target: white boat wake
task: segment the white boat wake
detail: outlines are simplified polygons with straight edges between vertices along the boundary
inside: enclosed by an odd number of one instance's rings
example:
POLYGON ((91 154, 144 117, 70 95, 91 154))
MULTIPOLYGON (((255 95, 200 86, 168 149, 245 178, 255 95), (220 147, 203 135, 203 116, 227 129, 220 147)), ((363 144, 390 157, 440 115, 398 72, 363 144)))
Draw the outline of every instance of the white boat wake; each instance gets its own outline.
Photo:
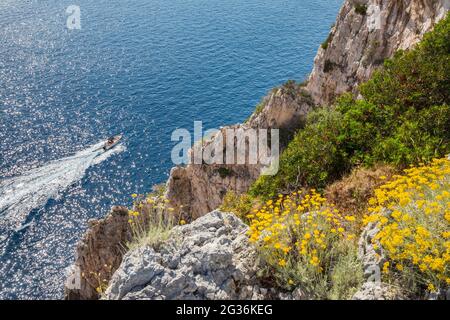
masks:
POLYGON ((99 164, 113 154, 124 151, 124 146, 120 144, 113 148, 105 152, 102 147, 105 143, 101 142, 75 154, 75 155, 50 162, 42 167, 31 170, 18 177, 9 178, 0 182, 0 248, 2 240, 7 240, 7 235, 14 230, 18 231, 24 229, 23 224, 31 210, 43 207, 51 199, 58 199, 62 191, 66 190, 70 186, 83 178, 88 168, 93 165, 99 164))

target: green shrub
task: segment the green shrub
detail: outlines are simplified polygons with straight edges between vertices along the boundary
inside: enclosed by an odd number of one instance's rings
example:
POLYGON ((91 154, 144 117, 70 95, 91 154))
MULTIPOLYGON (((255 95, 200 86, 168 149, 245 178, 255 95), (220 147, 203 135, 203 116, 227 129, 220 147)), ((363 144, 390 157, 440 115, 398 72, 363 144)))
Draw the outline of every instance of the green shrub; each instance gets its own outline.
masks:
POLYGON ((407 164, 415 164, 445 155, 450 149, 450 108, 447 104, 441 106, 434 106, 427 109, 421 110, 410 109, 401 116, 398 126, 394 129, 392 134, 378 141, 375 145, 372 151, 372 158, 369 163, 382 160, 404 168, 407 164))
POLYGON ((355 7, 355 12, 361 15, 366 15, 367 13, 367 5, 363 4, 356 4, 355 7))
POLYGON ((321 44, 321 47, 325 50, 326 50, 333 39, 334 34, 332 33, 334 32, 330 32, 328 36, 327 35, 327 39, 321 44))
POLYGON ((221 167, 217 169, 217 173, 218 172, 220 177, 223 179, 224 179, 232 174, 232 173, 231 169, 225 167, 221 167))
POLYGON ((402 110, 412 107, 416 109, 421 109, 436 105, 448 104, 450 92, 450 13, 446 18, 435 26, 433 31, 425 35, 423 39, 414 50, 397 52, 393 58, 385 61, 384 67, 374 74, 370 81, 360 86, 360 91, 366 100, 380 107, 397 105, 402 110))
POLYGON ((333 62, 327 59, 326 61, 325 59, 323 70, 324 73, 332 72, 330 71, 334 70, 337 65, 333 62))
POLYGON ((448 105, 434 106, 419 110, 412 107, 406 109, 396 106, 392 107, 388 106, 384 107, 377 106, 364 100, 355 102, 350 108, 339 106, 338 108, 343 114, 342 131, 340 137, 344 153, 348 155, 352 166, 361 164, 370 165, 380 162, 390 163, 401 167, 429 160, 443 155, 450 150, 450 109, 448 105))
POLYGON ((304 185, 323 187, 329 182, 339 177, 341 172, 345 171, 348 162, 345 158, 340 149, 339 133, 341 132, 342 114, 333 110, 320 109, 320 110, 309 113, 306 127, 297 134, 280 157, 280 169, 276 176, 261 176, 253 185, 250 190, 251 195, 263 195, 268 198, 274 196, 280 192, 288 192, 304 185))
POLYGON ((337 260, 335 265, 331 272, 330 278, 332 285, 328 293, 327 298, 334 300, 340 300, 351 299, 364 281, 363 268, 361 260, 358 257, 356 253, 356 246, 352 246, 351 243, 339 243, 340 250, 341 254, 337 260))

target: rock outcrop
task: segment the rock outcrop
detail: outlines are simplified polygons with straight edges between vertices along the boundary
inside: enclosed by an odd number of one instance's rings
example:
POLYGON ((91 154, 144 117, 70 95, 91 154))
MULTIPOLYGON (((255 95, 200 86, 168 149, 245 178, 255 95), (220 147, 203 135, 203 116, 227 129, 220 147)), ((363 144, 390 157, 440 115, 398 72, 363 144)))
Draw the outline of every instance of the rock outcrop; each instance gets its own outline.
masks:
POLYGON ((89 221, 89 229, 78 244, 76 251, 76 260, 70 269, 70 273, 65 284, 65 298, 72 300, 91 300, 98 299, 100 295, 97 288, 105 287, 113 273, 119 266, 122 260, 123 253, 126 251, 125 244, 131 240, 132 233, 128 220, 128 209, 123 207, 113 207, 111 213, 103 219, 89 221))
POLYGON ((292 131, 297 129, 301 126, 310 110, 315 106, 310 95, 303 85, 296 84, 292 81, 289 81, 278 88, 273 89, 263 100, 261 103, 261 110, 252 114, 247 123, 247 126, 254 128, 274 128, 283 129, 287 131, 292 131))
POLYGON ((172 232, 171 239, 158 246, 157 250, 149 246, 144 246, 129 252, 123 258, 123 262, 112 278, 105 294, 105 299, 259 299, 268 299, 273 292, 263 288, 257 279, 256 274, 259 266, 255 250, 249 245, 246 233, 248 227, 235 215, 214 211, 187 225, 175 227, 172 232))
POLYGON ((319 48, 309 80, 307 88, 315 103, 319 105, 329 105, 339 95, 346 92, 356 92, 357 85, 369 79, 374 70, 381 65, 386 58, 390 57, 399 49, 408 49, 420 41, 424 34, 432 29, 435 24, 444 17, 450 5, 448 0, 346 0, 325 44, 319 48))
POLYGON ((400 290, 397 288, 381 282, 365 282, 357 293, 354 293, 353 300, 403 300, 405 299, 400 290))
MULTIPOLYGON (((173 207, 180 208, 182 205, 189 221, 215 209, 220 205, 227 191, 231 190, 239 194, 247 191, 251 185, 260 175, 264 167, 259 155, 256 164, 250 164, 247 157, 244 164, 197 164, 192 163, 184 167, 180 166, 172 168, 168 181, 166 197, 170 200, 173 207)), ((208 139, 202 141, 201 152, 217 148, 223 149, 224 163, 226 159, 227 130, 233 130, 244 135, 255 129, 280 129, 280 144, 278 152, 281 152, 285 145, 284 141, 288 140, 293 131, 302 126, 308 112, 314 107, 310 95, 300 86, 289 82, 279 88, 273 89, 268 96, 263 99, 260 111, 252 115, 246 123, 221 128, 219 132, 208 139)), ((239 143, 237 139, 234 145, 235 154, 239 153, 238 148, 239 143)), ((191 160, 193 158, 191 149, 191 160)), ((268 149, 269 153, 273 150, 268 149)))
POLYGON ((381 246, 375 247, 373 241, 374 237, 379 231, 376 223, 369 223, 363 231, 360 237, 359 244, 359 250, 358 255, 363 264, 365 281, 359 291, 354 294, 353 299, 356 300, 401 300, 406 299, 399 288, 382 282, 381 275, 382 265, 387 261, 384 252, 381 248, 381 246))

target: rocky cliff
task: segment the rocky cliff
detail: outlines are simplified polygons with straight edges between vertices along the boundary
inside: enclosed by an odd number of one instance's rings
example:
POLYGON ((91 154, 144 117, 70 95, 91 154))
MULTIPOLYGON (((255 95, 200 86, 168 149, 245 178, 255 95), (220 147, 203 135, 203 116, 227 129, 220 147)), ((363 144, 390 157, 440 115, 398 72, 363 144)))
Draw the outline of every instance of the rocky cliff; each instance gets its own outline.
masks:
POLYGON ((112 278, 105 295, 105 299, 253 299, 262 299, 268 297, 268 289, 262 289, 255 276, 258 269, 258 264, 254 250, 249 246, 248 239, 245 233, 248 227, 234 215, 215 211, 187 225, 174 227, 171 238, 157 249, 149 246, 145 246, 129 252, 125 255, 122 264, 112 278))
POLYGON ((70 269, 70 273, 65 284, 65 298, 72 300, 95 300, 99 298, 99 293, 107 284, 114 271, 118 268, 122 260, 122 256, 126 250, 125 243, 131 240, 132 232, 128 220, 128 209, 123 207, 113 207, 110 213, 103 219, 89 221, 89 226, 88 230, 77 246, 75 262, 70 269))
POLYGON ((272 288, 265 288, 256 274, 262 267, 254 247, 249 244, 247 233, 248 226, 233 214, 217 211, 213 211, 187 225, 175 227, 172 231, 171 239, 165 242, 156 249, 149 246, 144 246, 128 252, 124 257, 121 265, 112 278, 104 296, 105 299, 123 299, 127 300, 164 299, 211 300, 246 299, 258 300, 265 299, 305 299, 306 297, 299 288, 292 293, 279 292, 272 288))
MULTIPOLYGON (((173 206, 178 208, 182 206, 187 215, 189 220, 194 219, 217 208, 221 203, 226 192, 230 190, 240 193, 247 191, 252 183, 258 178, 263 167, 258 157, 258 164, 248 164, 247 160, 245 164, 224 165, 190 164, 185 167, 178 166, 172 169, 167 184, 167 197, 173 206)), ((227 130, 231 129, 244 135, 255 129, 262 129, 281 128, 281 148, 283 148, 283 141, 287 140, 292 132, 300 126, 307 114, 313 107, 313 102, 304 87, 290 82, 278 88, 273 89, 261 102, 259 112, 254 112, 246 123, 221 128, 219 132, 208 139, 202 141, 200 147, 202 153, 217 147, 223 148, 224 161, 226 158, 227 130)), ((239 143, 237 139, 233 144, 236 152, 239 143)))
POLYGON ((347 0, 344 4, 326 42, 319 48, 309 80, 307 87, 316 104, 325 105, 332 103, 335 97, 342 93, 351 91, 355 92, 358 84, 368 79, 376 68, 380 66, 386 58, 392 56, 394 52, 400 49, 405 50, 416 44, 426 32, 430 31, 436 22, 443 18, 450 5, 448 0, 347 0))
MULTIPOLYGON (((289 83, 272 91, 263 100, 258 111, 254 113, 246 123, 234 127, 245 131, 254 128, 280 128, 280 136, 289 138, 290 133, 301 126, 306 115, 314 106, 331 104, 337 95, 350 91, 355 92, 358 84, 369 79, 374 70, 396 51, 400 49, 408 49, 417 43, 426 32, 430 31, 435 23, 444 17, 448 7, 447 0, 346 0, 341 10, 327 40, 319 49, 306 87, 289 83)), ((261 167, 252 165, 215 166, 191 164, 186 167, 177 167, 172 169, 168 183, 167 195, 174 206, 183 206, 190 216, 196 218, 218 207, 227 191, 231 190, 240 193, 247 191, 249 187, 259 176, 261 167), (219 174, 222 166, 227 174, 219 174)), ((203 141, 203 148, 216 142, 217 134, 208 141, 203 141)), ((222 133, 229 127, 225 127, 221 129, 222 133)))

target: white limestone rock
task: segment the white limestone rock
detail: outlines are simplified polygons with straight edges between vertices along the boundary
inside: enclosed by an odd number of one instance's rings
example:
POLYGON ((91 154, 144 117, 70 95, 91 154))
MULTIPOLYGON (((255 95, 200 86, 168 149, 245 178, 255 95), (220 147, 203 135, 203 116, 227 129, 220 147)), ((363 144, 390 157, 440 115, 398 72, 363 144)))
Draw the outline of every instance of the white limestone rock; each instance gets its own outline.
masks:
POLYGON ((174 228, 171 239, 164 243, 156 250, 148 245, 129 252, 124 257, 121 265, 113 276, 105 293, 105 299, 257 299, 263 299, 268 298, 269 290, 260 287, 256 275, 258 268, 257 256, 253 247, 249 245, 246 233, 248 227, 238 218, 234 215, 217 211, 213 211, 190 224, 174 228))

